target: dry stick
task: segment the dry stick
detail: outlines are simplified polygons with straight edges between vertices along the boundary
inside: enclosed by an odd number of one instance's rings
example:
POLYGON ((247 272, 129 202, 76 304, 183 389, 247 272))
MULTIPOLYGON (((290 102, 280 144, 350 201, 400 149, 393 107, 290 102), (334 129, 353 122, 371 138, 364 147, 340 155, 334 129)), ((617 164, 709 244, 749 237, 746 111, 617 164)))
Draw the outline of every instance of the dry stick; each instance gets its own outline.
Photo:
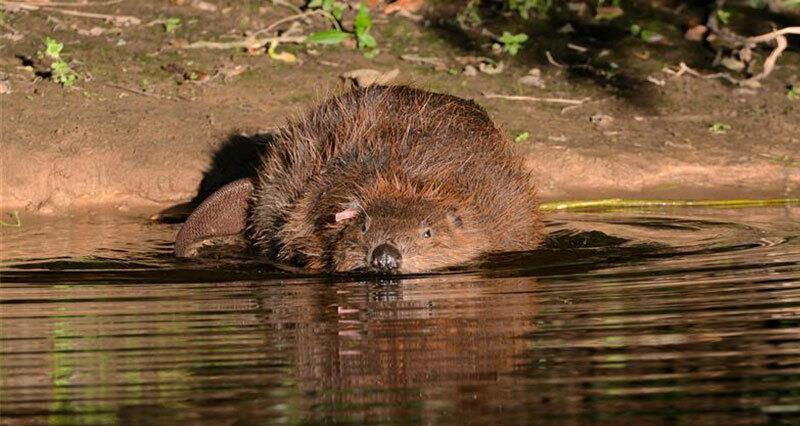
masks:
POLYGON ((800 204, 800 198, 770 199, 759 200, 755 199, 717 200, 634 200, 615 198, 617 199, 609 199, 578 201, 554 201, 540 204, 540 209, 544 211, 554 211, 579 209, 614 208, 683 207, 724 207, 728 208, 737 207, 748 207, 763 206, 784 205, 788 206, 800 204))
POLYGON ((777 43, 777 47, 772 51, 765 61, 763 67, 762 72, 744 81, 753 82, 762 79, 769 75, 773 70, 778 59, 782 54, 784 50, 788 47, 788 43, 786 37, 781 35, 776 38, 777 43))
POLYGON ((665 72, 666 71, 673 74, 671 79, 675 79, 680 77, 687 73, 695 77, 703 79, 723 79, 731 83, 736 85, 740 85, 741 81, 731 76, 727 73, 717 73, 704 75, 688 66, 683 62, 680 62, 678 71, 673 71, 669 68, 665 68, 665 72))
POLYGON ((261 34, 269 33, 278 26, 285 23, 300 19, 305 19, 306 21, 308 17, 315 15, 321 15, 331 21, 336 29, 341 31, 341 27, 337 20, 328 12, 319 9, 315 10, 311 10, 285 17, 271 24, 266 28, 256 32, 251 36, 255 37, 261 34))
POLYGON ((122 0, 108 0, 110 1, 92 3, 84 1, 82 2, 67 3, 49 2, 37 2, 21 1, 17 1, 17 3, 22 3, 31 5, 35 6, 56 7, 76 7, 99 6, 105 6, 110 5, 117 4, 122 2, 122 0))
POLYGON ((559 68, 564 68, 566 67, 562 64, 558 63, 553 57, 549 51, 545 51, 545 55, 547 59, 550 64, 559 68))
POLYGON ((791 34, 800 35, 800 27, 797 26, 793 27, 788 27, 770 32, 762 35, 748 38, 745 40, 749 44, 754 44, 763 42, 771 40, 787 34, 791 34))
POLYGON ((591 104, 599 103, 613 98, 615 96, 609 96, 599 99, 595 100, 591 100, 587 98, 586 102, 582 103, 583 104, 570 105, 562 108, 560 112, 561 114, 565 114, 568 112, 580 107, 584 105, 591 104))
POLYGON ((229 42, 223 42, 201 41, 194 42, 182 47, 185 49, 226 49, 237 48, 254 49, 261 48, 272 43, 303 43, 307 36, 276 36, 278 37, 256 38, 250 38, 229 42))
POLYGON ((4 1, 0 1, 0 5, 7 6, 14 6, 25 10, 32 11, 41 10, 55 12, 67 15, 81 17, 108 20, 121 24, 139 25, 141 21, 139 18, 132 16, 117 15, 83 12, 67 9, 61 9, 53 7, 36 5, 27 3, 4 1))
POLYGON ((590 98, 586 98, 578 100, 576 99, 554 98, 545 98, 525 96, 516 96, 504 95, 489 93, 483 93, 483 96, 488 99, 501 99, 517 101, 544 102, 542 103, 556 103, 574 105, 580 105, 590 100, 590 98))

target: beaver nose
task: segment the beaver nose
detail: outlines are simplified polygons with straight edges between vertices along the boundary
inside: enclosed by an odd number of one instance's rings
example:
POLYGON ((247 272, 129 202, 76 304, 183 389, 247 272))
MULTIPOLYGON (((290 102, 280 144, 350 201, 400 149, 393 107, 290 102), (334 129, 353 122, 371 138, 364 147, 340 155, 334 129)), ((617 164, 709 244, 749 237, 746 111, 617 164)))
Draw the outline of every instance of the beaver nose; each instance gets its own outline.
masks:
POLYGON ((384 272, 388 272, 393 271, 399 268, 401 263, 402 257, 398 249, 392 245, 387 243, 383 243, 376 247, 373 251, 371 255, 370 263, 373 269, 384 272))

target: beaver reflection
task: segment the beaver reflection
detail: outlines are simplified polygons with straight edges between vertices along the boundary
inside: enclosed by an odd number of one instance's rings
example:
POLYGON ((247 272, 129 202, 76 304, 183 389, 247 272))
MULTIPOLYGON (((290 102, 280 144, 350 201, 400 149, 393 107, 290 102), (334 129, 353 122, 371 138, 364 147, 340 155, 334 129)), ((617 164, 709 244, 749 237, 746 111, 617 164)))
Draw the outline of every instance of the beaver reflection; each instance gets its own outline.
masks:
POLYGON ((511 398, 514 387, 507 384, 514 379, 511 374, 526 349, 526 342, 522 337, 533 331, 538 305, 535 280, 531 278, 480 279, 476 277, 445 277, 401 280, 390 283, 349 283, 330 286, 300 285, 265 298, 265 305, 276 308, 263 319, 269 323, 280 322, 283 326, 268 338, 267 346, 287 348, 299 386, 308 394, 314 395, 315 404, 375 404, 375 408, 359 410, 360 415, 396 415, 389 406, 420 399, 422 393, 435 392, 423 398, 447 401, 463 401, 474 409, 474 396, 488 407, 497 403, 497 398, 511 398), (276 314, 288 316, 279 320, 272 316, 276 314))

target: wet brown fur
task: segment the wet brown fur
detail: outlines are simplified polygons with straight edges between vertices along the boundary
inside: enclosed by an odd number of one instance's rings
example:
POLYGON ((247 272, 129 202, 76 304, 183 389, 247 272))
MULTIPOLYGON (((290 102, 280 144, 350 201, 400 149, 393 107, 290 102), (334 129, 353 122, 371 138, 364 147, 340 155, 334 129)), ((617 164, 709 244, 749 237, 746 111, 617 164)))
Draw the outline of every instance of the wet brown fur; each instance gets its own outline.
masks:
POLYGON ((401 86, 373 86, 355 90, 329 100, 282 129, 264 160, 257 179, 249 228, 250 236, 258 249, 281 261, 297 264, 312 270, 346 271, 366 267, 370 251, 377 245, 388 241, 395 245, 403 256, 401 272, 422 272, 465 263, 491 252, 531 250, 541 241, 542 229, 533 183, 521 157, 504 138, 483 109, 472 101, 401 86), (334 214, 349 209, 356 209, 357 216, 336 223, 334 214))

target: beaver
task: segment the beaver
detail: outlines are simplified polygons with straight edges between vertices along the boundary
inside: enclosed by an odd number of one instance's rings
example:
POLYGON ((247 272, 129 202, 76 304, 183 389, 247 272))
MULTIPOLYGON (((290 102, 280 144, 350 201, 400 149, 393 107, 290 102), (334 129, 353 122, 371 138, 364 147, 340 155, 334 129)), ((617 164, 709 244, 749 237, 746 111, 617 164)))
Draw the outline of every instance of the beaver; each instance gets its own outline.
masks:
MULTIPOLYGON (((481 106, 472 101, 404 86, 368 86, 336 96, 289 123, 276 134, 253 181, 232 183, 234 196, 214 195, 223 210, 231 205, 245 220, 237 219, 233 229, 246 224, 246 234, 254 249, 279 262, 297 265, 312 271, 340 271, 371 270, 383 273, 419 273, 465 264, 491 253, 534 250, 542 239, 542 226, 534 182, 522 159, 481 106), (247 203, 241 202, 242 194, 251 194, 247 203)), ((217 220, 225 214, 200 205, 197 222, 217 220)), ((200 223, 206 234, 221 234, 222 228, 200 223)), ((176 246, 176 252, 185 251, 186 241, 200 231, 194 231, 176 246)), ((191 216, 184 227, 199 228, 191 216)))

